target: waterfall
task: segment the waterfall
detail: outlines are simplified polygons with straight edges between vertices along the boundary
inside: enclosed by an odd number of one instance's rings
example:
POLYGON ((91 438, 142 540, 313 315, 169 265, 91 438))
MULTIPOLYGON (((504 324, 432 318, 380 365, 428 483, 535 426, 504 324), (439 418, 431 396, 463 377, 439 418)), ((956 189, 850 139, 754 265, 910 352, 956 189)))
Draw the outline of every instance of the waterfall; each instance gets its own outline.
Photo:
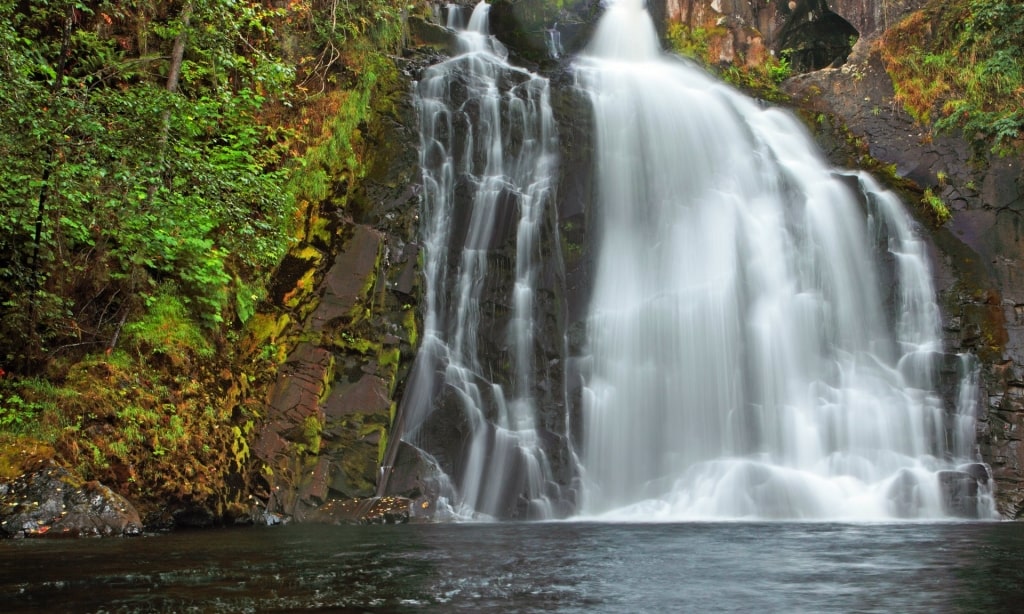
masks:
MULTIPOLYGON (((593 204, 598 242, 594 288, 587 325, 590 367, 585 376, 582 450, 584 515, 634 519, 804 518, 859 519, 948 517, 942 485, 958 481, 973 461, 973 406, 961 409, 952 431, 934 380, 941 354, 940 321, 924 247, 899 201, 865 174, 835 172, 823 161, 803 129, 788 113, 758 105, 683 61, 663 54, 642 0, 615 0, 607 9, 584 56, 575 62, 578 84, 591 98, 595 120, 597 203, 593 204)), ((972 369, 965 368, 960 403, 970 405, 972 369)), ((993 515, 988 497, 981 515, 993 515)))
MULTIPOLYGON (((404 444, 415 448, 417 462, 402 461, 406 477, 436 470, 435 493, 460 518, 551 518, 576 511, 581 517, 638 520, 731 519, 851 519, 994 517, 990 470, 978 461, 974 432, 979 395, 977 360, 944 354, 926 246, 901 203, 866 174, 829 168, 800 124, 787 112, 758 105, 680 58, 664 54, 642 0, 612 0, 585 53, 573 61, 577 91, 590 100, 595 152, 591 179, 597 196, 587 209, 586 247, 590 301, 581 322, 567 322, 555 206, 557 139, 547 80, 507 63, 507 49, 488 32, 488 4, 478 4, 467 21, 457 5, 447 5, 446 26, 457 35, 455 56, 426 70, 416 88, 422 176, 423 330, 421 346, 404 391, 381 474, 382 495, 404 444)), ((553 27, 548 41, 553 58, 561 53, 553 27)))
POLYGON ((539 235, 546 208, 550 206, 557 145, 547 80, 506 64, 507 50, 487 31, 488 4, 479 3, 464 28, 459 6, 449 5, 447 24, 457 32, 457 56, 427 69, 415 91, 421 134, 423 268, 425 280, 424 334, 399 412, 401 438, 428 451, 454 485, 451 504, 462 517, 551 517, 549 493, 555 486, 540 440, 544 435, 538 425, 535 372, 536 289, 540 255, 539 235))

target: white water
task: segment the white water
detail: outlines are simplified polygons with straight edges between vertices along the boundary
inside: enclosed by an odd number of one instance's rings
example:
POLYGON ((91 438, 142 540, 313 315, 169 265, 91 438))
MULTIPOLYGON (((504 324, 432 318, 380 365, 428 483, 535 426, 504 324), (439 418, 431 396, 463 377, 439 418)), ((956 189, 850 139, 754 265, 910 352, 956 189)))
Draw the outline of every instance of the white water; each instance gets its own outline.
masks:
POLYGON ((461 516, 507 515, 520 501, 527 501, 529 517, 550 517, 547 491, 552 485, 548 463, 538 441, 533 379, 535 287, 538 272, 539 224, 550 201, 556 142, 547 81, 506 63, 507 50, 487 31, 488 4, 478 4, 463 31, 460 8, 449 4, 448 26, 458 32, 458 56, 427 69, 417 89, 417 102, 421 126, 420 160, 423 176, 424 267, 426 280, 423 340, 403 403, 402 437, 419 444, 419 429, 434 410, 441 394, 457 400, 468 430, 464 450, 446 466, 456 487, 450 503, 461 516), (501 271, 489 271, 489 255, 514 244, 514 286, 504 303, 510 306, 506 347, 509 365, 506 373, 493 374, 486 367, 478 345, 482 317, 496 307, 484 302, 487 287, 501 271))
POLYGON ((900 203, 865 174, 839 175, 828 168, 799 124, 785 112, 763 108, 679 60, 663 55, 642 0, 617 0, 607 8, 585 56, 577 62, 578 81, 592 99, 596 125, 599 253, 588 330, 592 367, 586 378, 583 420, 583 515, 646 520, 748 518, 867 519, 945 517, 937 473, 974 460, 973 378, 965 369, 960 408, 949 444, 942 402, 934 390, 933 374, 941 348, 938 313, 924 249, 900 203))

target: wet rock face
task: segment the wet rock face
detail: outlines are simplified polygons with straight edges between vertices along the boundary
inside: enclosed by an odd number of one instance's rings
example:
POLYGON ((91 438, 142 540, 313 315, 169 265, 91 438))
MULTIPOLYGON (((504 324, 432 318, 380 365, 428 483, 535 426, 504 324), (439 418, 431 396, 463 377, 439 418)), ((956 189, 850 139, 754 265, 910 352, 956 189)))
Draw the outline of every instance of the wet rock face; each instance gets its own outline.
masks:
MULTIPOLYGON (((419 281, 416 271, 419 249, 417 243, 418 186, 416 117, 408 93, 419 66, 433 62, 431 57, 396 60, 396 72, 382 75, 372 117, 359 128, 357 137, 363 176, 356 184, 339 178, 333 197, 309 208, 305 238, 294 248, 277 275, 270 312, 258 314, 280 362, 267 390, 261 420, 250 439, 252 455, 262 464, 266 507, 253 522, 318 521, 342 516, 338 502, 372 497, 376 491, 379 461, 384 449, 402 379, 416 348, 419 281)), ((434 35, 442 45, 446 35, 423 23, 423 31, 434 35)))
POLYGON ((509 49, 513 57, 528 64, 551 62, 576 53, 583 49, 602 10, 600 0, 566 0, 556 4, 547 0, 493 0, 490 15, 490 29, 509 49))
POLYGON ((691 28, 699 28, 706 32, 719 50, 719 61, 726 64, 756 64, 764 62, 766 53, 787 54, 794 70, 800 72, 841 65, 849 54, 853 45, 852 40, 874 37, 888 27, 894 25, 909 12, 923 6, 927 0, 656 0, 649 3, 649 9, 663 28, 670 23, 679 23, 691 28))
POLYGON ((962 518, 979 518, 982 502, 982 497, 991 479, 991 475, 987 466, 980 463, 975 463, 958 468, 956 471, 941 471, 938 476, 945 509, 950 515, 962 518))
POLYGON ((97 482, 79 482, 64 468, 48 463, 41 468, 0 486, 0 536, 13 537, 64 536, 68 537, 89 536, 124 536, 142 534, 142 524, 137 511, 126 499, 97 482))
MULTIPOLYGON (((536 147, 549 133, 540 125, 543 116, 523 113, 523 109, 540 110, 549 88, 520 70, 494 70, 495 89, 503 93, 492 101, 477 94, 479 74, 471 60, 457 58, 428 77, 444 79, 444 107, 457 110, 436 127, 444 146, 426 157, 428 177, 443 168, 444 156, 451 156, 454 173, 451 200, 445 192, 433 213, 445 210, 446 254, 431 254, 439 268, 431 283, 436 283, 438 320, 446 347, 442 352, 430 347, 422 351, 399 418, 408 425, 401 434, 430 454, 404 444, 385 464, 387 492, 414 498, 416 514, 432 514, 431 500, 454 489, 466 495, 480 511, 498 518, 527 518, 540 512, 530 502, 543 496, 563 516, 564 488, 575 478, 567 443, 564 371, 566 308, 563 244, 559 240, 561 198, 550 198, 547 177, 535 164, 538 158, 520 159, 525 146, 536 147), (509 406, 521 399, 529 399, 531 419, 530 440, 522 446, 543 455, 541 486, 529 478, 538 469, 509 442, 509 429, 496 427, 509 406), (478 171, 502 167, 507 183, 494 198, 481 205, 478 171), (528 334, 516 336, 517 304, 525 273, 533 299, 528 334), (502 155, 496 157, 486 141, 490 101, 501 110, 502 155), (525 221, 527 203, 536 208, 536 220, 525 221), (465 289, 466 271, 472 271, 473 287, 465 289), (462 331, 468 331, 472 342, 462 345, 462 331), (537 194, 529 183, 543 181, 543 186, 537 194)), ((581 99, 582 109, 563 109, 566 115, 579 117, 588 104, 581 99)), ((570 216, 582 215, 583 202, 570 216)), ((431 130, 433 115, 423 119, 431 130)), ((571 87, 571 76, 563 86, 571 87)))

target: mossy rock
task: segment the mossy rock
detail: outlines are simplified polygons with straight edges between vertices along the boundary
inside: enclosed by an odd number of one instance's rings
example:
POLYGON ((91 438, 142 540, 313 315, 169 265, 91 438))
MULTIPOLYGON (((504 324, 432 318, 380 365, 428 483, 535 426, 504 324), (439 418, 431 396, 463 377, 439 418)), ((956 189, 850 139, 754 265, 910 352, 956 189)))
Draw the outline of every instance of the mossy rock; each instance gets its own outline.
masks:
POLYGON ((5 435, 0 440, 0 482, 10 481, 26 473, 34 471, 55 457, 55 451, 52 445, 27 437, 14 437, 5 435))

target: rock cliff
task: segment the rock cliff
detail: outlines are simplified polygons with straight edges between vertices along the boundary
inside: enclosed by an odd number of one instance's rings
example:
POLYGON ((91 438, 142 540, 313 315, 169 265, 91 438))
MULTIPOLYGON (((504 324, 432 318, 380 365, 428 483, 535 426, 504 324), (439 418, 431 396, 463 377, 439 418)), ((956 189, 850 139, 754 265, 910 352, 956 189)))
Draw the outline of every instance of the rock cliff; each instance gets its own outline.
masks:
MULTIPOLYGON (((839 166, 868 165, 883 172, 913 206, 927 187, 949 204, 953 218, 939 227, 923 207, 916 211, 929 238, 944 320, 947 380, 955 377, 953 354, 976 355, 981 370, 977 427, 980 456, 994 474, 1000 513, 1007 517, 1018 517, 1024 509, 1024 305, 1021 232, 1024 192, 1020 158, 978 157, 959 136, 933 137, 902 109, 876 47, 881 33, 924 4, 924 0, 795 0, 789 3, 766 0, 667 0, 651 6, 666 33, 677 23, 709 32, 722 64, 761 62, 770 53, 789 55, 794 67, 805 72, 784 85, 798 111, 808 118, 828 156, 839 166)), ((366 129, 379 149, 379 171, 357 186, 338 185, 365 205, 340 218, 331 210, 318 211, 327 234, 311 233, 281 266, 274 313, 262 316, 286 350, 269 391, 266 418, 255 437, 254 452, 267 466, 266 495, 271 511, 309 521, 402 521, 428 510, 437 491, 436 465, 407 446, 395 446, 390 462, 383 457, 407 368, 416 348, 417 285, 415 119, 406 100, 366 129), (388 492, 407 497, 355 504, 351 499, 374 496, 380 464, 399 467, 388 492)), ((495 2, 493 26, 517 60, 549 74, 562 147, 556 234, 563 271, 544 286, 558 312, 546 315, 542 339, 568 339, 567 358, 559 347, 538 348, 538 365, 563 359, 564 395, 553 395, 545 422, 558 422, 568 413, 570 428, 578 427, 579 390, 572 388, 591 271, 586 203, 592 201, 586 172, 576 172, 590 161, 585 107, 561 58, 552 53, 550 34, 557 28, 565 54, 579 49, 598 9, 596 2, 569 3, 557 10, 544 2, 495 2)), ((459 423, 440 414, 426 426, 439 438, 458 446, 459 423)), ((421 22, 411 29, 422 48, 447 46, 443 33, 421 22)), ((568 494, 575 476, 565 458, 556 473, 568 494)), ((551 441, 551 458, 568 456, 564 441, 551 441)), ((405 63, 402 79, 416 79, 419 67, 405 63)), ((397 101, 407 93, 408 82, 391 90, 397 101)))

